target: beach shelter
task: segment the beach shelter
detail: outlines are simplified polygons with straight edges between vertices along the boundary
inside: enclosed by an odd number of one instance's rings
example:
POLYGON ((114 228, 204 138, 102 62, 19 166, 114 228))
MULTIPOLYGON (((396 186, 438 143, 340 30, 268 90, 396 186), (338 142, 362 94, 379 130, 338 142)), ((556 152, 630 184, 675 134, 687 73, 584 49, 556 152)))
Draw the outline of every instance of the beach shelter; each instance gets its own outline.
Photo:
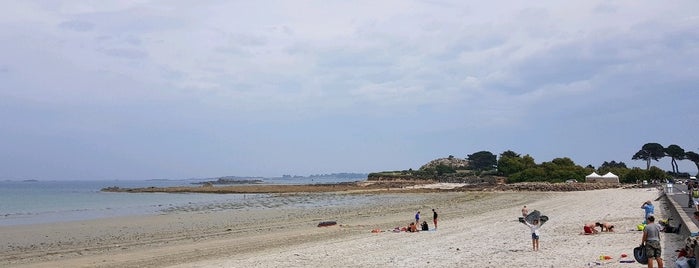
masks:
POLYGON ((604 175, 602 175, 602 180, 603 182, 614 183, 619 183, 619 177, 616 175, 610 172, 609 172, 604 175))
POLYGON ((595 172, 592 172, 592 173, 586 176, 585 178, 585 182, 597 182, 601 180, 602 180, 603 177, 595 172))

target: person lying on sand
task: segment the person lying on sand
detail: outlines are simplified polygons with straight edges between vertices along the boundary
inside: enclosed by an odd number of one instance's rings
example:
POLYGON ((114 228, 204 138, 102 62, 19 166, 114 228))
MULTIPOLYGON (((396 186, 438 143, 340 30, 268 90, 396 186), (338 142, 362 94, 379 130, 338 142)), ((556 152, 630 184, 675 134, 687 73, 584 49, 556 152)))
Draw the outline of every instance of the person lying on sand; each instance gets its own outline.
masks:
POLYGON ((410 232, 418 232, 417 224, 411 222, 409 225, 408 230, 410 232))
POLYGON ((583 227, 583 231, 581 234, 585 235, 596 234, 599 232, 595 229, 595 224, 591 223, 586 223, 583 227))

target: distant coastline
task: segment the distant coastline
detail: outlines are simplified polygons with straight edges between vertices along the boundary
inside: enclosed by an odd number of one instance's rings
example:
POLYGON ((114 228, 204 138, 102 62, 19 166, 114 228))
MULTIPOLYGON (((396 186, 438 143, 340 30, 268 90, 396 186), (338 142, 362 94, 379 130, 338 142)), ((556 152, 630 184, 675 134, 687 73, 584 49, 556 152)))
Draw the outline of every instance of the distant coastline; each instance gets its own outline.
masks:
POLYGON ((582 191, 615 188, 638 188, 639 185, 614 183, 565 183, 531 182, 507 184, 493 184, 489 183, 471 184, 463 184, 459 187, 452 187, 442 188, 439 182, 417 180, 419 181, 388 181, 382 182, 362 181, 327 184, 283 185, 242 185, 214 187, 205 185, 194 187, 151 187, 131 188, 109 187, 100 190, 104 192, 149 193, 201 193, 224 194, 247 194, 296 193, 341 192, 371 192, 375 193, 418 192, 476 191, 480 192, 487 191, 498 192, 513 191, 520 192, 524 191, 553 192, 559 192, 582 191))
POLYGON ((264 181, 260 179, 236 179, 221 178, 212 181, 194 182, 190 184, 199 185, 227 185, 246 184, 260 184, 264 183, 264 181))

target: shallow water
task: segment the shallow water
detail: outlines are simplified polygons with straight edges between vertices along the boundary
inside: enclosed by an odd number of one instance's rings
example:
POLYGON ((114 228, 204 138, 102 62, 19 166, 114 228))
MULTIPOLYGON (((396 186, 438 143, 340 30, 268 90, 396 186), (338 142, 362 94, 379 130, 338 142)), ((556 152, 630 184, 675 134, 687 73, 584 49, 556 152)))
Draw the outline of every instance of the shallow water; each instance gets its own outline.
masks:
MULTIPOLYGON (((261 194, 208 194, 188 193, 184 194, 148 193, 125 193, 101 192, 100 189, 113 186, 128 188, 144 187, 191 186, 192 180, 164 180, 160 181, 0 181, 0 226, 19 225, 57 222, 103 218, 121 216, 166 213, 176 211, 237 209, 254 207, 305 206, 311 207, 319 205, 314 200, 301 196, 276 196, 261 194)), ((271 179, 265 182, 276 184, 327 183, 342 182, 341 179, 322 180, 301 178, 294 180, 271 179)), ((344 201, 328 197, 322 201, 326 204, 336 202, 353 202, 352 196, 344 201)))

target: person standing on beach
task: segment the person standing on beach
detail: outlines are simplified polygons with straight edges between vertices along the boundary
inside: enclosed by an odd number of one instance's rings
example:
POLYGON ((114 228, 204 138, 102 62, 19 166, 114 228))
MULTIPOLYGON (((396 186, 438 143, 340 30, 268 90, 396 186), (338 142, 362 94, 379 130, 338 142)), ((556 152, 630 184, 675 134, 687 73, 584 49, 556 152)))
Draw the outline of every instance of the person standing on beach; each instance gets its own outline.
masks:
POLYGON ((528 209, 526 205, 525 204, 521 211, 523 217, 526 217, 527 216, 529 212, 528 213, 528 209))
POLYGON ((648 200, 640 207, 645 210, 644 223, 647 223, 647 218, 652 215, 654 214, 654 207, 651 202, 652 201, 648 200))
POLYGON ((538 251, 539 247, 539 230, 541 226, 540 221, 537 219, 532 222, 534 223, 530 223, 525 220, 524 223, 525 224, 531 229, 531 235, 532 241, 533 251, 538 251))
POLYGON ((418 212, 415 214, 415 221, 416 225, 419 224, 420 215, 420 211, 416 211, 418 212))
POLYGON ((658 263, 658 268, 663 268, 662 254, 659 236, 660 231, 660 227, 654 222, 655 220, 654 216, 649 216, 647 219, 648 223, 647 224, 643 231, 642 244, 644 244, 646 249, 646 254, 648 258, 647 268, 653 268, 653 259, 658 263))
POLYGON ((434 230, 437 230, 438 216, 438 214, 435 209, 432 209, 433 215, 434 230))

